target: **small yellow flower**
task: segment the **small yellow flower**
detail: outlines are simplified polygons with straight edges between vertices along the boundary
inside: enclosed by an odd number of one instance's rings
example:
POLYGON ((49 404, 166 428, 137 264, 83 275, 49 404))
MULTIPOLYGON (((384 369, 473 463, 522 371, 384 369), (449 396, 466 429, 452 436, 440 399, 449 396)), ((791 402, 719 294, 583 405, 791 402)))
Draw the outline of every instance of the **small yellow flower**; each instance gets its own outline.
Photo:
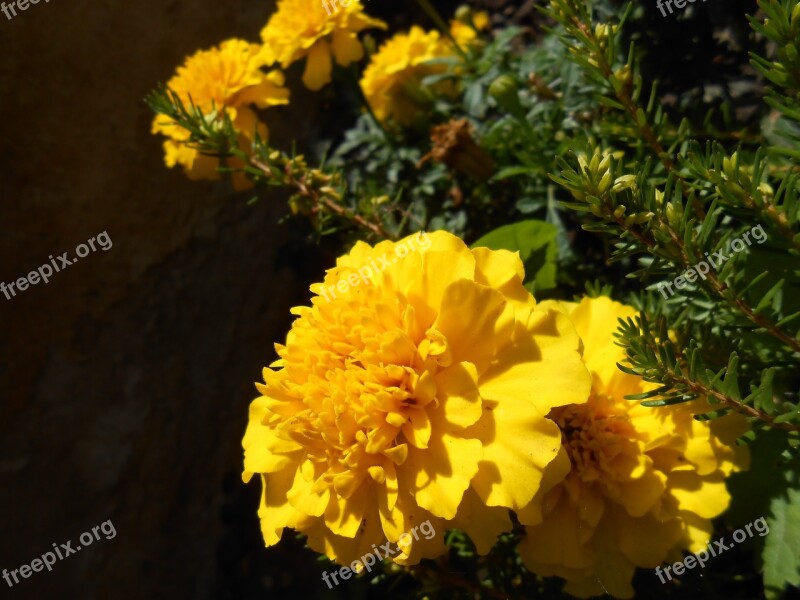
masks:
MULTIPOLYGON (((587 400, 590 378, 580 358, 578 338, 568 319, 555 311, 541 310, 523 286, 523 267, 517 253, 469 247, 450 233, 436 232, 371 246, 360 242, 329 271, 323 284, 312 284, 312 306, 292 309, 296 316, 285 345, 275 345, 280 359, 263 372, 262 396, 252 402, 245 439, 244 481, 259 473, 264 488, 259 513, 266 545, 276 544, 287 526, 307 535, 310 547, 346 565, 385 542, 397 542, 401 534, 428 520, 437 533, 453 526, 468 532, 481 554, 489 551, 499 534, 512 528, 507 509, 520 510, 534 498, 544 470, 560 451, 560 431, 545 415, 555 406, 587 400)), ((392 560, 409 565, 445 552, 442 534, 413 540, 392 560)))
POLYGON ((735 438, 746 430, 746 422, 734 414, 709 423, 693 420, 693 413, 711 409, 700 401, 654 408, 624 399, 625 395, 640 393, 656 387, 619 370, 615 364, 624 360, 624 350, 615 344, 613 335, 619 318, 634 317, 636 310, 604 297, 595 299, 584 298, 581 303, 545 302, 546 306, 556 306, 573 321, 583 342, 585 362, 594 380, 589 403, 555 408, 550 415, 562 430, 562 449, 557 459, 548 467, 543 484, 533 503, 518 514, 527 531, 519 549, 524 562, 533 572, 545 576, 558 576, 567 580, 565 591, 580 598, 607 593, 623 599, 633 596, 631 580, 636 567, 654 568, 666 559, 678 560, 684 548, 694 552, 704 547, 712 532, 711 519, 726 510, 730 499, 724 483, 727 475, 748 465, 748 450, 733 445, 735 438))
POLYGON ((386 29, 386 24, 365 14, 359 0, 351 0, 347 6, 337 4, 336 0, 279 0, 277 9, 261 32, 263 43, 263 55, 268 64, 279 63, 285 68, 297 60, 307 57, 303 79, 305 86, 312 90, 318 90, 331 81, 332 57, 342 67, 363 59, 364 49, 356 34, 367 28, 386 29))
MULTIPOLYGON (((455 51, 450 42, 442 38, 437 31, 426 32, 418 26, 413 26, 409 32, 397 34, 382 45, 372 57, 362 77, 361 86, 368 101, 377 118, 382 121, 392 117, 402 125, 411 125, 422 112, 427 101, 421 89, 421 80, 429 75, 446 72, 446 65, 429 65, 425 63, 434 59, 453 56, 455 51)), ((448 85, 442 85, 441 89, 447 89, 448 85)))
POLYGON ((462 48, 466 48, 475 45, 479 43, 478 32, 484 31, 488 29, 490 24, 490 18, 488 13, 484 11, 478 11, 469 15, 472 20, 472 24, 464 22, 456 18, 450 22, 450 32, 458 45, 462 48))
MULTIPOLYGON (((224 42, 218 47, 198 52, 187 58, 167 86, 176 93, 188 109, 191 102, 200 109, 209 120, 217 119, 223 113, 227 114, 239 134, 240 148, 245 149, 249 147, 256 131, 263 137, 267 137, 267 128, 257 117, 251 106, 262 108, 288 103, 289 93, 283 86, 283 75, 278 71, 266 73, 259 68, 265 63, 258 57, 260 46, 241 40, 233 39, 224 42)), ((219 179, 219 159, 204 154, 186 144, 191 134, 164 115, 156 115, 152 125, 152 132, 163 134, 169 138, 164 142, 165 160, 168 167, 181 165, 190 179, 219 179)), ((233 179, 236 189, 242 189, 248 186, 246 178, 237 172, 233 179)), ((238 161, 228 160, 228 166, 239 166, 238 161)))

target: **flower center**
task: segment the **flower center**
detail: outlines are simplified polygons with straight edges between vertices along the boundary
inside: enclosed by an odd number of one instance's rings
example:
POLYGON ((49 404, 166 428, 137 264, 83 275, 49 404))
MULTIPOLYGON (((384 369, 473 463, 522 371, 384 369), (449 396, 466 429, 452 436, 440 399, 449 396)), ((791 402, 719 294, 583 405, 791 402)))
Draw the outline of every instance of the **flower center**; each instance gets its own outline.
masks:
POLYGON ((402 317, 393 322, 377 323, 365 313, 362 318, 348 323, 344 317, 327 328, 297 326, 294 331, 299 338, 309 337, 309 342, 279 350, 290 378, 282 383, 289 397, 295 398, 294 411, 287 411, 277 429, 304 447, 310 460, 317 465, 317 476, 334 485, 339 493, 348 496, 367 475, 380 484, 393 474, 395 467, 405 463, 410 447, 426 449, 432 432, 427 405, 437 400, 436 373, 452 361, 447 342, 437 330, 430 329, 417 339, 405 329, 402 317))
POLYGON ((572 471, 582 482, 589 483, 600 479, 604 481, 617 481, 621 478, 620 466, 635 448, 632 439, 635 433, 629 418, 622 409, 614 406, 614 401, 594 392, 587 403, 556 408, 551 413, 551 417, 559 426, 562 432, 562 444, 568 453, 572 464, 572 471))

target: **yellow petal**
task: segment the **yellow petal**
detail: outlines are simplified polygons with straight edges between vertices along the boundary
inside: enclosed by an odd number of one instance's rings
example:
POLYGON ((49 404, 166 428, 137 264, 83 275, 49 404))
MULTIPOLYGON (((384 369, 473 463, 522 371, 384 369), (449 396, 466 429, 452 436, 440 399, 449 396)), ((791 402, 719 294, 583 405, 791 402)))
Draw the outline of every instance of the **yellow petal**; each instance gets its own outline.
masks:
POLYGON ((661 497, 666 487, 666 478, 663 474, 656 471, 651 468, 640 477, 629 482, 624 482, 620 483, 622 493, 619 501, 631 516, 639 517, 645 515, 661 497))
POLYGON ((448 286, 461 279, 470 279, 474 276, 475 263, 474 258, 463 243, 461 251, 440 251, 436 249, 439 236, 431 234, 432 246, 422 255, 415 253, 404 258, 399 264, 405 267, 398 282, 401 286, 401 291, 407 295, 408 300, 415 308, 417 320, 424 331, 431 327, 443 305, 444 294, 448 286))
POLYGON ((632 598, 634 593, 631 583, 635 567, 624 555, 615 542, 614 533, 611 527, 603 522, 596 532, 594 539, 597 561, 593 575, 582 582, 569 583, 565 588, 566 593, 579 593, 583 590, 594 594, 598 583, 606 593, 617 598, 632 598))
POLYGON ((695 553, 704 548, 710 543, 713 530, 713 526, 710 520, 701 517, 694 513, 687 511, 679 511, 680 518, 684 525, 684 534, 687 541, 686 545, 689 551, 695 553))
POLYGON ((546 414, 555 406, 584 403, 588 398, 591 385, 591 380, 578 352, 579 339, 569 320, 558 312, 537 310, 530 313, 526 322, 518 325, 521 329, 517 343, 507 346, 499 351, 493 364, 482 376, 479 382, 481 396, 486 400, 502 401, 506 398, 524 399, 537 406, 542 413, 546 414))
POLYGON ((284 527, 290 526, 293 517, 297 512, 287 500, 287 494, 293 483, 295 473, 288 469, 281 472, 262 475, 262 493, 260 506, 258 511, 262 532, 267 547, 279 543, 284 527))
POLYGON ((401 430, 405 437, 412 446, 421 449, 427 448, 431 436, 432 430, 430 419, 426 410, 418 408, 408 410, 408 420, 403 426, 401 430))
POLYGON ((489 506, 504 506, 518 511, 529 503, 538 489, 545 468, 557 455, 561 447, 561 432, 556 424, 542 416, 533 404, 517 397, 509 396, 499 403, 484 400, 484 413, 478 423, 465 431, 465 435, 476 436, 483 445, 483 457, 477 474, 471 484, 482 500, 489 506))
POLYGON ((514 329, 515 321, 514 310, 500 292, 466 280, 460 280, 447 287, 442 298, 441 310, 433 326, 438 331, 445 335, 455 362, 469 361, 475 365, 479 373, 484 373, 497 350, 507 344, 514 329), (463 318, 465 314, 471 315, 468 321, 463 318), (492 344, 487 344, 485 340, 492 340, 492 344))
POLYGON ((445 551, 444 534, 446 527, 446 522, 419 506, 411 494, 400 494, 395 507, 390 509, 384 502, 380 506, 380 516, 385 538, 391 542, 397 542, 404 533, 411 533, 411 540, 406 539, 401 549, 403 556, 394 555, 395 561, 401 564, 411 565, 416 564, 423 558, 434 558, 439 556, 445 551))
POLYGON ((484 555, 488 553, 497 541, 498 535, 511 530, 512 526, 508 509, 500 507, 486 507, 473 489, 468 489, 465 493, 457 514, 451 525, 466 532, 474 543, 479 554, 484 555))
POLYGON ((370 485, 361 485, 346 499, 333 496, 326 509, 324 515, 326 525, 334 534, 351 538, 356 535, 367 509, 367 503, 373 496, 370 485))
MULTIPOLYGON (((328 488, 316 493, 312 490, 313 484, 313 480, 306 480, 302 468, 296 471, 293 483, 286 496, 293 507, 306 515, 318 517, 323 514, 328 504, 330 497, 330 492, 328 488)), ((313 471, 313 465, 307 460, 302 467, 310 466, 313 471)))
POLYGON ((364 49, 356 34, 340 29, 333 32, 332 47, 335 60, 340 65, 345 67, 352 63, 362 59, 364 55, 364 49))
POLYGON ((729 506, 730 496, 725 485, 724 477, 721 473, 700 477, 695 472, 679 471, 670 474, 668 480, 669 491, 678 501, 682 510, 691 511, 704 518, 712 518, 722 513, 729 506))
POLYGON ((537 573, 540 564, 549 565, 561 565, 575 569, 586 568, 593 564, 595 558, 594 554, 584 543, 584 537, 580 531, 581 522, 576 510, 567 504, 562 502, 549 512, 541 524, 533 527, 526 527, 526 534, 519 546, 520 555, 525 563, 537 573))
POLYGON ((576 328, 584 346, 584 358, 590 371, 599 375, 604 385, 609 386, 612 379, 619 371, 615 363, 624 361, 625 355, 624 350, 615 343, 614 333, 619 326, 618 319, 623 318, 635 317, 637 311, 631 307, 612 300, 605 296, 595 298, 584 298, 578 305, 574 307, 569 316, 576 328))
POLYGON ((349 565, 354 561, 374 551, 372 546, 381 544, 385 542, 385 537, 383 533, 374 496, 366 498, 365 503, 368 508, 353 538, 334 534, 327 528, 323 519, 316 519, 303 528, 303 532, 307 535, 307 544, 316 552, 324 554, 341 565, 349 565))
MULTIPOLYGON (((289 104, 290 92, 287 88, 282 87, 282 83, 277 85, 268 78, 257 85, 246 88, 240 92, 236 97, 237 102, 243 104, 254 104, 260 108, 266 108, 270 106, 289 104)), ((279 73, 276 70, 272 73, 279 73)))
POLYGON ((472 250, 474 256, 476 260, 476 282, 490 287, 500 292, 517 307, 527 306, 533 308, 536 303, 532 296, 523 286, 524 274, 524 268, 518 252, 511 252, 507 250, 493 250, 483 247, 479 247, 472 250))
POLYGON ((535 496, 530 503, 523 508, 517 511, 517 515, 520 522, 525 525, 536 525, 541 523, 543 518, 542 511, 544 498, 556 485, 560 484, 570 471, 571 465, 568 453, 562 444, 555 459, 546 466, 539 488, 535 496))
POLYGON ((668 553, 680 540, 683 534, 680 522, 677 518, 662 522, 649 515, 632 521, 622 509, 610 505, 607 514, 617 541, 621 550, 632 563, 641 567, 654 568, 663 562, 668 553))
POLYGON ((473 364, 468 362, 463 362, 453 365, 438 373, 435 377, 440 405, 438 409, 447 423, 459 428, 471 426, 479 419, 482 413, 482 404, 477 385, 477 371, 473 364))
POLYGON ((272 430, 262 424, 263 418, 268 414, 266 398, 262 397, 251 402, 248 425, 242 443, 245 453, 243 479, 247 483, 254 473, 264 473, 280 471, 298 460, 300 447, 295 442, 286 442, 277 438, 272 430))
POLYGON ((302 79, 305 86, 312 91, 318 91, 331 81, 332 63, 330 49, 327 42, 323 40, 319 40, 310 50, 307 57, 304 73, 302 79))
POLYGON ((415 497, 419 505, 435 515, 445 519, 452 519, 455 515, 464 493, 478 468, 478 463, 482 455, 481 443, 475 439, 466 439, 446 433, 441 433, 441 428, 436 428, 438 434, 431 437, 427 450, 409 449, 408 461, 398 470, 414 482, 415 497))

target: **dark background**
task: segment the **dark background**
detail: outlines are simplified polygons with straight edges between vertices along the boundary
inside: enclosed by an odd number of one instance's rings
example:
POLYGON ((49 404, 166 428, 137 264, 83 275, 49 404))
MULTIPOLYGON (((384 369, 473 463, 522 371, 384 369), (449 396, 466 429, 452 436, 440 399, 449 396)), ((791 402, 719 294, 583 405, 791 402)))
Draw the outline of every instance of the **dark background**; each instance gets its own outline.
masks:
MULTIPOLYGON (((114 247, 97 252, 10 300, 0 297, 0 569, 13 570, 65 542, 111 518, 118 536, 101 540, 11 588, 0 579, 0 598, 58 598, 236 597, 252 578, 268 578, 270 571, 249 566, 244 559, 266 560, 256 515, 258 484, 241 484, 241 438, 261 368, 273 360, 272 342, 281 340, 290 322, 289 307, 307 301, 306 282, 322 273, 326 259, 312 246, 297 256, 291 227, 277 225, 286 200, 274 193, 252 207, 223 184, 188 181, 180 171, 165 169, 160 139, 150 134, 151 113, 141 100, 158 82, 167 80, 187 55, 237 35, 256 42, 274 3, 252 0, 54 1, 33 5, 10 21, 0 15, 0 281, 10 282, 106 230, 114 247)), ((296 87, 298 102, 268 117, 276 144, 304 137, 318 110, 313 96, 296 87)), ((260 589, 278 586, 264 579, 260 589)))

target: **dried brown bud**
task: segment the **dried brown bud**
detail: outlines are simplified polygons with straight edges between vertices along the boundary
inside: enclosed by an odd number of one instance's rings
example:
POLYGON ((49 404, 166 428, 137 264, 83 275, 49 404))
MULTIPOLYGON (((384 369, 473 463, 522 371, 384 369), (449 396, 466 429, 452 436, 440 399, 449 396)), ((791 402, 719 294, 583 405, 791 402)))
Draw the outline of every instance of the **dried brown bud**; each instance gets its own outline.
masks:
POLYGON ((433 144, 431 151, 420 160, 416 167, 420 168, 424 162, 430 159, 440 162, 457 171, 480 181, 487 181, 495 172, 495 167, 492 159, 489 154, 476 143, 472 137, 473 127, 467 119, 459 119, 434 127, 431 136, 433 144))

